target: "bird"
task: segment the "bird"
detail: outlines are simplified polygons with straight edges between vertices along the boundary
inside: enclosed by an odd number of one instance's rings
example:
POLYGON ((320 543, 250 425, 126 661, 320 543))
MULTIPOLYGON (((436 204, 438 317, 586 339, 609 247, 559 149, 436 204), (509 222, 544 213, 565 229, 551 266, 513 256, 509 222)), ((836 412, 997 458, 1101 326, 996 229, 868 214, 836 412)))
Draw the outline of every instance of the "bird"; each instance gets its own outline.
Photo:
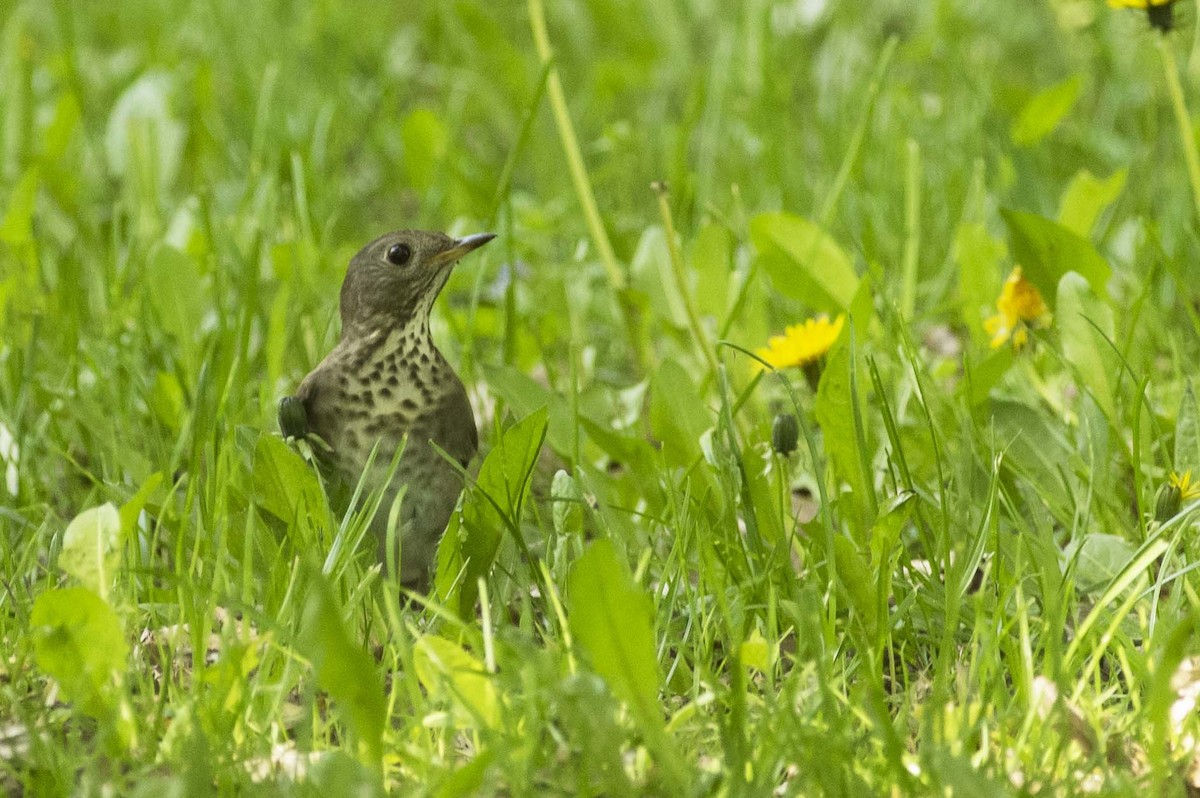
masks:
POLYGON ((327 356, 301 381, 293 396, 283 396, 278 405, 279 426, 285 438, 320 439, 313 449, 331 493, 336 483, 353 487, 361 479, 365 490, 382 490, 382 500, 370 526, 380 563, 388 564, 387 536, 391 506, 403 489, 398 523, 399 581, 405 589, 427 592, 430 571, 440 541, 463 487, 461 472, 478 450, 478 433, 466 388, 433 341, 430 331, 430 310, 458 260, 496 237, 489 232, 457 238, 435 231, 400 230, 380 236, 362 248, 350 261, 340 292, 341 338, 327 356), (394 474, 389 478, 392 462, 399 447, 404 447, 394 474))

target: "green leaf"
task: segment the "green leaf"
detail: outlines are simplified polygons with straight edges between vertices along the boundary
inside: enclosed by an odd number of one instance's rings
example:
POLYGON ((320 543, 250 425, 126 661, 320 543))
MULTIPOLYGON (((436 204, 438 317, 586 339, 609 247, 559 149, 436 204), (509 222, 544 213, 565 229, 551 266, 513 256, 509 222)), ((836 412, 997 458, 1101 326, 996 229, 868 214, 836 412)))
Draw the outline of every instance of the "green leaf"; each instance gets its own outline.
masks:
POLYGON ((997 399, 992 402, 990 420, 997 450, 1003 453, 1003 462, 1013 467, 1034 485, 1043 498, 1064 501, 1070 498, 1063 494, 1061 471, 1084 467, 1063 434, 1061 425, 1048 422, 1046 416, 1025 403, 1009 400, 997 399))
POLYGON ((434 798, 460 798, 484 794, 483 788, 485 784, 499 747, 488 747, 476 752, 473 758, 450 773, 438 786, 433 794, 434 798))
POLYGON ((317 683, 339 706, 354 737, 359 760, 365 765, 379 771, 383 763, 383 739, 386 717, 383 683, 371 657, 349 632, 329 582, 317 566, 309 565, 309 586, 296 647, 312 664, 317 683))
POLYGON ((415 672, 421 684, 430 695, 447 697, 455 708, 455 716, 462 727, 475 727, 481 725, 488 728, 497 728, 500 723, 500 698, 493 679, 481 662, 454 642, 432 635, 422 635, 414 644, 413 656, 415 672))
POLYGON ((1077 557, 1074 573, 1074 581, 1079 590, 1086 594, 1093 594, 1108 586, 1133 558, 1136 552, 1134 545, 1122 536, 1112 534, 1092 532, 1069 543, 1063 551, 1064 561, 1069 562, 1077 557))
POLYGON ((1192 381, 1188 378, 1180 403, 1175 425, 1174 470, 1179 476, 1190 470, 1194 478, 1200 479, 1200 412, 1192 381))
POLYGON ((438 593, 451 606, 457 593, 457 608, 461 618, 473 617, 478 593, 478 579, 489 573, 505 529, 511 530, 520 523, 520 510, 528 494, 531 476, 547 432, 548 410, 543 406, 505 430, 496 446, 485 458, 474 486, 469 489, 463 501, 462 522, 459 534, 453 535, 448 531, 439 547, 436 584, 438 593))
POLYGON ((867 481, 858 447, 855 417, 856 410, 852 397, 850 381, 850 353, 848 345, 834 346, 820 380, 814 410, 816 420, 822 432, 825 450, 838 475, 849 484, 857 499, 861 502, 867 489, 867 481))
POLYGON ((1066 361, 1070 364, 1112 424, 1117 421, 1115 399, 1115 392, 1120 366, 1111 342, 1114 326, 1112 308, 1096 296, 1082 276, 1074 272, 1069 272, 1060 279, 1057 292, 1058 306, 1056 317, 1066 361))
POLYGON ((145 278, 155 289, 145 292, 145 297, 155 312, 162 331, 174 337, 187 354, 188 362, 194 364, 199 355, 197 329, 202 326, 203 317, 213 309, 208 296, 208 282, 202 274, 195 259, 168 244, 158 244, 152 247, 147 257, 145 278))
POLYGON ((1025 106, 1012 126, 1011 136, 1014 143, 1023 146, 1029 146, 1037 143, 1058 127, 1060 123, 1076 102, 1081 91, 1081 78, 1077 75, 1037 93, 1025 106))
POLYGON ((96 593, 85 586, 46 591, 37 597, 32 609, 30 619, 35 659, 39 667, 57 681, 65 697, 87 714, 99 718, 110 716, 119 704, 118 683, 127 666, 128 647, 116 612, 96 593))
POLYGON ((850 605, 857 613, 861 622, 869 635, 874 635, 877 623, 876 583, 871 576, 871 572, 866 558, 850 538, 841 534, 834 536, 834 551, 839 579, 846 591, 850 605))
POLYGON ((180 432, 186 418, 185 407, 186 399, 183 388, 174 372, 160 371, 156 374, 153 387, 148 397, 148 403, 157 418, 167 427, 176 433, 180 432))
POLYGON ((583 505, 584 497, 574 477, 565 470, 559 469, 554 475, 551 485, 551 497, 553 501, 552 516, 554 529, 557 534, 567 536, 581 536, 583 531, 584 510, 583 505))
POLYGON ((1001 215, 1008 230, 1011 250, 1015 259, 1023 268, 1024 276, 1037 287, 1048 304, 1054 302, 1059 281, 1067 272, 1076 272, 1084 277, 1098 296, 1107 298, 1107 283, 1111 275, 1111 267, 1089 242, 1060 224, 1036 215, 1002 208, 1001 215))
POLYGON ((314 795, 339 796, 355 796, 359 798, 372 798, 386 795, 382 787, 378 774, 355 759, 349 754, 341 750, 322 750, 320 757, 312 763, 307 779, 302 782, 306 785, 304 789, 314 795))
POLYGON ((662 443, 662 453, 667 462, 676 466, 689 466, 701 453, 700 439, 703 434, 715 424, 715 418, 701 399, 687 371, 675 361, 667 359, 662 362, 651 381, 650 402, 650 422, 652 434, 662 443))
POLYGON ((779 290, 786 295, 801 301, 817 310, 834 314, 849 310, 860 282, 850 259, 832 237, 813 222, 785 211, 759 214, 750 221, 751 238, 764 266, 779 290))
POLYGON ((120 563, 122 551, 122 526, 120 514, 112 503, 106 504, 83 511, 72 520, 65 531, 58 563, 63 570, 106 601, 113 584, 115 573, 120 563))
POLYGON ((1118 198, 1125 185, 1128 169, 1121 169, 1104 179, 1097 178, 1090 171, 1083 169, 1076 173, 1063 194, 1060 202, 1058 220, 1064 227, 1082 237, 1089 236, 1099 215, 1118 198))
POLYGON ((682 329, 687 323, 686 310, 675 287, 670 266, 670 257, 664 230, 659 226, 652 225, 643 230, 629 262, 629 271, 631 287, 644 293, 651 315, 682 329))
POLYGON ((564 395, 550 390, 512 366, 504 365, 480 364, 487 385, 511 407, 515 415, 525 417, 543 407, 549 410, 547 440, 555 451, 567 457, 573 456, 575 430, 570 403, 564 395))
POLYGON ((119 509, 121 529, 127 534, 132 532, 136 527, 138 518, 147 503, 163 482, 164 477, 161 472, 156 472, 147 477, 140 489, 119 509))
POLYGON ((771 664, 775 657, 775 653, 772 646, 764 637, 759 629, 755 627, 747 638, 741 642, 739 659, 745 665, 765 674, 771 670, 771 664))
POLYGON ((963 359, 967 379, 963 382, 961 390, 965 391, 971 406, 976 407, 986 402, 989 397, 991 389, 997 385, 1015 361, 1011 346, 1006 346, 989 353, 975 362, 969 358, 963 359))
POLYGON ((568 621, 571 633, 597 673, 604 678, 616 696, 628 703, 641 722, 656 728, 662 724, 658 701, 659 678, 652 625, 652 609, 648 597, 634 584, 626 563, 619 559, 611 541, 602 539, 594 542, 571 569, 567 586, 568 621))
POLYGON ((279 438, 271 434, 261 433, 256 441, 253 464, 253 478, 254 496, 256 504, 278 518, 290 524, 304 517, 326 517, 328 513, 327 500, 315 473, 301 457, 279 438))

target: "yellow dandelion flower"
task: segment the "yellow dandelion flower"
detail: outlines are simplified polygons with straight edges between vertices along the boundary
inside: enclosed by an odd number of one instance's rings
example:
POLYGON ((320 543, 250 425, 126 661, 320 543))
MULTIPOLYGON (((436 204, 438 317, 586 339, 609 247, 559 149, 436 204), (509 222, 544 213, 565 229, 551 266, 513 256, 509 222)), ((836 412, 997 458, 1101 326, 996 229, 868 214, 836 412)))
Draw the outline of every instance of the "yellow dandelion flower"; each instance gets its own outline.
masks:
POLYGON ((845 314, 840 314, 833 322, 826 316, 811 318, 800 324, 788 326, 783 335, 770 337, 767 347, 759 348, 755 353, 774 368, 802 367, 815 362, 826 354, 840 334, 845 322, 845 314))
POLYGON ((1186 501, 1200 497, 1200 481, 1193 483, 1192 478, 1191 471, 1189 470, 1180 475, 1175 472, 1171 472, 1169 479, 1169 484, 1174 488, 1178 489, 1182 500, 1186 501))
POLYGON ((1011 340, 1013 347, 1019 349, 1028 344, 1028 328, 1045 326, 1049 318, 1049 310, 1039 290, 1023 276, 1021 266, 1016 266, 1006 280, 997 303, 997 313, 984 321, 985 330, 991 337, 990 346, 997 349, 1011 340))
POLYGON ((1108 5, 1113 8, 1128 8, 1146 11, 1151 25, 1164 32, 1172 30, 1173 26, 1173 4, 1178 0, 1108 0, 1108 5))
POLYGON ((1164 523, 1174 517, 1179 511, 1184 501, 1189 501, 1200 497, 1200 482, 1192 483, 1190 469, 1181 475, 1175 472, 1170 473, 1168 481, 1160 487, 1156 497, 1154 519, 1160 523, 1164 523))

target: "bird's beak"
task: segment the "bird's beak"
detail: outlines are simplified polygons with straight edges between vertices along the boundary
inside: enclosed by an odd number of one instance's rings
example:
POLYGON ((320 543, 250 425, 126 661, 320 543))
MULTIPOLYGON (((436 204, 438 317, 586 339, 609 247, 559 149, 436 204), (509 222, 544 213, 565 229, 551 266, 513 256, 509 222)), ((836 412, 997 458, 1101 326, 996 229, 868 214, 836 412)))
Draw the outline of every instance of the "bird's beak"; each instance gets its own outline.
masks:
POLYGON ((458 260, 467 254, 496 238, 496 234, 490 233, 481 233, 466 236, 454 240, 451 247, 436 255, 435 262, 437 266, 449 265, 458 260))

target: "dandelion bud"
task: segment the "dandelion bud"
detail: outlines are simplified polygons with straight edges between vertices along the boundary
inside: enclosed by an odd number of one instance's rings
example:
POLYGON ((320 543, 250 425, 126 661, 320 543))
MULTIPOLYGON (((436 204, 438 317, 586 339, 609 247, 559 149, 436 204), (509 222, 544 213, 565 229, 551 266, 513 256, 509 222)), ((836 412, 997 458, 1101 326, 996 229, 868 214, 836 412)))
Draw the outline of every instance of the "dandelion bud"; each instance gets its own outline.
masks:
POLYGON ((774 451, 781 455, 786 456, 796 449, 799 433, 798 421, 793 413, 779 413, 774 420, 772 428, 772 446, 774 451))
POLYGON ((1191 477, 1191 471, 1189 470, 1181 474, 1172 471, 1167 481, 1159 490, 1156 496, 1156 503, 1154 517, 1160 524, 1175 516, 1179 511, 1183 502, 1192 500, 1200 496, 1200 483, 1193 483, 1191 477))
POLYGON ((1168 483, 1161 486, 1157 493, 1155 506, 1154 519, 1160 523, 1167 521, 1177 513, 1181 506, 1182 494, 1178 486, 1168 483))

